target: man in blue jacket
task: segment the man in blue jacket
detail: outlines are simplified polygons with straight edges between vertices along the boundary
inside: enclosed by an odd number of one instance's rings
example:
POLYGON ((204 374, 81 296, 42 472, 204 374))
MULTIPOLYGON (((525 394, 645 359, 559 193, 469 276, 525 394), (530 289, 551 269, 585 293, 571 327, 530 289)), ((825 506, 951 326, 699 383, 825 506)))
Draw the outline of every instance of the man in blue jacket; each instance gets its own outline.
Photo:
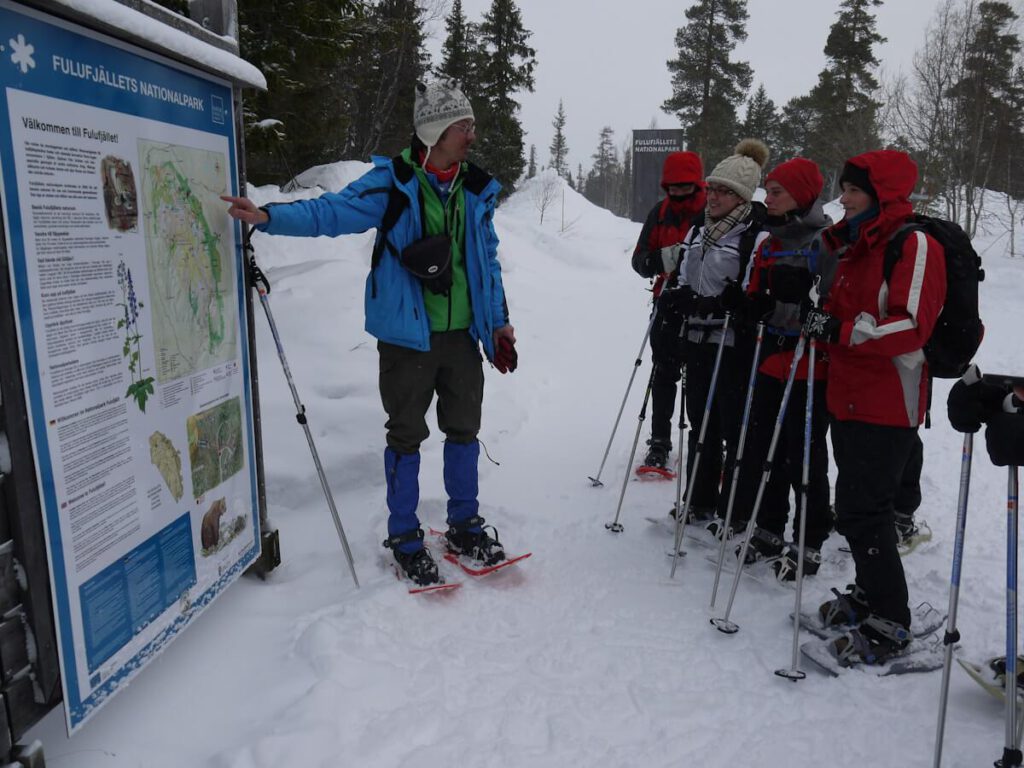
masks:
POLYGON ((429 434, 425 417, 436 392, 438 425, 445 434, 444 481, 448 496, 446 544, 450 550, 490 565, 506 557, 494 531, 479 515, 477 470, 484 373, 478 345, 501 373, 516 370, 515 334, 509 322, 492 219, 500 184, 466 159, 476 135, 472 106, 453 82, 443 81, 416 87, 412 145, 395 158, 373 157, 374 168, 338 193, 326 193, 317 198, 259 208, 248 198, 225 196, 231 216, 269 234, 296 236, 333 236, 379 230, 365 293, 365 329, 378 339, 380 396, 387 415, 385 462, 389 537, 384 543, 408 577, 421 586, 440 581, 436 564, 425 546, 418 516, 420 445, 429 434))

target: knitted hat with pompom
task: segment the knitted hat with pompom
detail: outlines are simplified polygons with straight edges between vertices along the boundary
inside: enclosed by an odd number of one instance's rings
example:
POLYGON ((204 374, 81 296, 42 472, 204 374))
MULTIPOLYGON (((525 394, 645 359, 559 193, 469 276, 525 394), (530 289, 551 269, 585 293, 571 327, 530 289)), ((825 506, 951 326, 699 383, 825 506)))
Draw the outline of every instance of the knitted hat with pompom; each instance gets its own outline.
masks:
POLYGON ((732 190, 744 200, 750 202, 760 182, 762 169, 769 156, 769 150, 761 140, 748 138, 740 141, 735 147, 734 154, 722 160, 705 179, 708 184, 716 184, 727 187, 732 190))

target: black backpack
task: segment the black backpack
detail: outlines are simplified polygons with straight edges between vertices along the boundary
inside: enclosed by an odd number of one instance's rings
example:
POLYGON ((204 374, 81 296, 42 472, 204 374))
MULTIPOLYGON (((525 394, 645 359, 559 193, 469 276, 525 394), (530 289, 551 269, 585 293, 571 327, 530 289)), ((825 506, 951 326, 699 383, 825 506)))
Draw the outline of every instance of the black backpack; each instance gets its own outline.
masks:
POLYGON ((972 360, 984 336, 984 327, 979 314, 978 285, 984 278, 980 257, 974 249, 968 236, 958 224, 943 219, 916 214, 913 221, 900 228, 890 241, 886 249, 883 267, 884 280, 888 283, 896 261, 900 258, 906 238, 914 232, 921 231, 930 236, 942 246, 945 257, 947 287, 944 303, 932 333, 924 348, 931 376, 938 378, 959 378, 972 360))

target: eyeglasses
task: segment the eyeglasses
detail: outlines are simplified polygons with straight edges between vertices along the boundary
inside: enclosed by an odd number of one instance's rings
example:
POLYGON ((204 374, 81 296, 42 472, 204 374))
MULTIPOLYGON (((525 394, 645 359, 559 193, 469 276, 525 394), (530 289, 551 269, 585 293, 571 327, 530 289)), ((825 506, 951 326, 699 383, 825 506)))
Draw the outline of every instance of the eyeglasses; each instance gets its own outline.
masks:
POLYGON ((736 192, 730 188, 717 186, 707 186, 706 191, 707 195, 723 196, 738 196, 736 192))
POLYGON ((476 124, 472 121, 468 122, 457 122, 452 124, 451 127, 456 129, 465 135, 468 135, 475 132, 476 124))

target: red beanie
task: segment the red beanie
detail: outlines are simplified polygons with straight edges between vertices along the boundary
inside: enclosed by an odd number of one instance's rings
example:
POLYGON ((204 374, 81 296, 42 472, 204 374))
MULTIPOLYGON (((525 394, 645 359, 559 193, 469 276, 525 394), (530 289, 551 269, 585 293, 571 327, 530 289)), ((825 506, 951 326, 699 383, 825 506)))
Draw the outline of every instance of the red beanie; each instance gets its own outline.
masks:
POLYGON ((807 210, 821 194, 824 182, 822 175, 818 167, 814 162, 804 158, 797 157, 776 166, 767 176, 764 182, 775 181, 781 185, 795 201, 800 210, 807 210))
POLYGON ((701 159, 696 153, 685 151, 687 152, 675 152, 668 154, 664 162, 661 183, 662 188, 666 189, 670 185, 694 184, 701 185, 704 177, 701 159))

